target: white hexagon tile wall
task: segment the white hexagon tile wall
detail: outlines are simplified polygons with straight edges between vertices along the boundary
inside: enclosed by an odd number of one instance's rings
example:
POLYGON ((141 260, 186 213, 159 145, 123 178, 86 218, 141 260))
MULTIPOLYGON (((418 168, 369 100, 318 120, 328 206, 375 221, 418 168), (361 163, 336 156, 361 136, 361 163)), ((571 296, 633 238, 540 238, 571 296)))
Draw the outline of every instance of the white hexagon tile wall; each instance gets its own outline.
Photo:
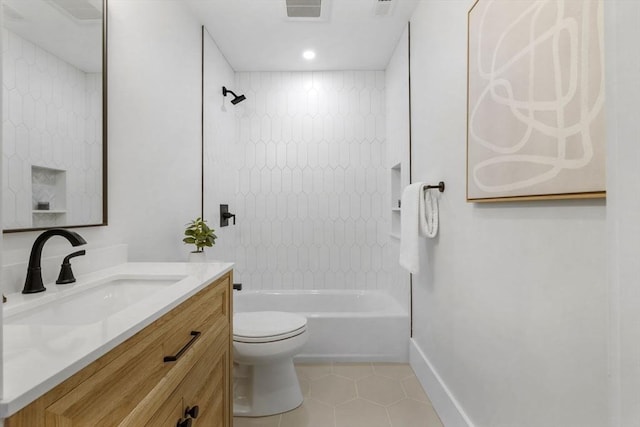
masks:
POLYGON ((228 152, 237 157, 228 162, 237 166, 234 205, 238 220, 235 235, 235 281, 244 283, 247 289, 383 289, 389 286, 390 275, 397 264, 395 257, 388 256, 389 220, 385 207, 388 197, 387 168, 385 164, 385 75, 383 71, 331 71, 323 72, 237 72, 234 90, 246 95, 247 100, 236 107, 237 129, 236 149, 228 152))
POLYGON ((102 150, 101 73, 86 73, 10 31, 3 29, 3 134, 3 182, 9 186, 3 191, 4 228, 11 228, 53 225, 47 222, 49 217, 32 217, 32 210, 41 197, 48 198, 52 208, 67 210, 65 220, 67 224, 99 223, 102 216, 102 163, 101 156, 102 150), (32 179, 43 178, 42 173, 32 173, 32 166, 40 167, 40 172, 51 170, 54 174, 63 171, 66 175, 64 195, 57 198, 36 186, 32 189, 32 179))

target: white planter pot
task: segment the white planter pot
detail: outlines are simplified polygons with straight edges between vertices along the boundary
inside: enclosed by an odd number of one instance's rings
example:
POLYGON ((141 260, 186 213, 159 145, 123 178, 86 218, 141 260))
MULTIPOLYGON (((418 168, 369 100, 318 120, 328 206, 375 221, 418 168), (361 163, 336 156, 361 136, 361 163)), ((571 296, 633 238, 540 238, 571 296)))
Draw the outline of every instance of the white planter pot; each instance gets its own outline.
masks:
POLYGON ((190 252, 188 257, 188 261, 194 263, 200 263, 207 262, 206 256, 204 251, 200 251, 202 252, 190 252))

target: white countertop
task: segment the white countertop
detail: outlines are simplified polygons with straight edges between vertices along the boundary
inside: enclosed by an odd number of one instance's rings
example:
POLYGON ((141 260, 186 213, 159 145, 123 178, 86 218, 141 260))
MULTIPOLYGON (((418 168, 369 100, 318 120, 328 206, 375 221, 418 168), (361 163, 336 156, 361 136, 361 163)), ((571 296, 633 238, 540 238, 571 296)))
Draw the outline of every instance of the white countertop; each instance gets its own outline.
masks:
POLYGON ((0 418, 7 418, 108 352, 199 291, 212 281, 220 277, 232 269, 233 263, 214 262, 210 263, 129 263, 77 277, 76 284, 69 285, 45 284, 47 291, 36 294, 24 295, 20 293, 7 295, 8 301, 4 306, 4 319, 11 318, 42 304, 56 304, 57 300, 91 287, 94 283, 109 277, 130 275, 167 276, 182 279, 157 291, 141 300, 111 314, 103 320, 79 325, 17 324, 8 323, 3 326, 4 395, 0 402, 0 418))

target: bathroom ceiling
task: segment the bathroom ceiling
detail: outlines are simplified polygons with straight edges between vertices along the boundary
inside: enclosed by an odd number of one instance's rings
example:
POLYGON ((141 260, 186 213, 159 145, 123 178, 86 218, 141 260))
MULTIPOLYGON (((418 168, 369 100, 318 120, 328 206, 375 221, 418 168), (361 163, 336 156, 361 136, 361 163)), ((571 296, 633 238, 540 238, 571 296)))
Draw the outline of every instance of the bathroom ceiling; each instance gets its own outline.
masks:
POLYGON ((391 55, 419 0, 322 0, 322 12, 320 18, 287 18, 286 0, 187 0, 188 5, 206 28, 234 70, 239 71, 350 70, 380 70, 385 69, 391 55), (317 56, 309 62, 301 56, 304 50, 314 50, 317 56))

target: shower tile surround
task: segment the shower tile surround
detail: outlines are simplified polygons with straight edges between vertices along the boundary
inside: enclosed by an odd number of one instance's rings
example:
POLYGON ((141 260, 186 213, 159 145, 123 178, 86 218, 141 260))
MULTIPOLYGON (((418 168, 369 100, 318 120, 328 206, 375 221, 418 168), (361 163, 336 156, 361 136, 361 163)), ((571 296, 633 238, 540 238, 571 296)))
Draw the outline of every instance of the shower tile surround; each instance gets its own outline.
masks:
POLYGON ((249 289, 388 289, 391 272, 397 265, 395 257, 389 256, 389 218, 385 203, 388 198, 385 135, 385 73, 381 71, 332 71, 328 72, 237 72, 234 90, 247 96, 247 100, 232 108, 236 108, 237 138, 234 150, 226 150, 233 171, 230 175, 222 171, 215 178, 223 181, 234 175, 236 192, 229 208, 238 215, 235 233, 235 279, 249 289))
POLYGON ((86 73, 10 31, 3 28, 3 104, 8 107, 3 109, 3 182, 8 183, 8 190, 3 192, 3 219, 5 228, 17 228, 55 225, 53 216, 37 215, 32 219, 32 211, 38 201, 51 201, 51 209, 66 209, 66 223, 97 223, 101 221, 102 213, 101 181, 102 173, 101 120, 101 75, 97 73, 86 73), (32 165, 66 172, 65 206, 56 205, 56 200, 36 200, 32 194, 32 165))

